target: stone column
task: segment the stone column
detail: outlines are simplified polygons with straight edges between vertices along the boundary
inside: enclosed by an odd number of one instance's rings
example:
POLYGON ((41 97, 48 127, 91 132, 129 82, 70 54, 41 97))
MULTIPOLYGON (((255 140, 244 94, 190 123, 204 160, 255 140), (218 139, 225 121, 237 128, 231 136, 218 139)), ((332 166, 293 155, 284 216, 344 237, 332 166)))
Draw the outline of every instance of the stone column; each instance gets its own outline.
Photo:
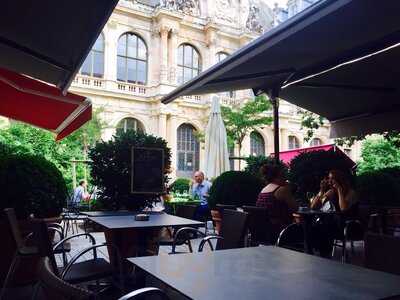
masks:
POLYGON ((206 26, 206 43, 209 50, 208 53, 208 58, 206 63, 203 67, 203 69, 206 69, 216 63, 216 52, 217 34, 217 30, 214 24, 211 23, 206 26))
POLYGON ((178 29, 173 28, 170 32, 169 48, 168 53, 168 63, 169 67, 168 78, 169 83, 174 84, 176 84, 176 78, 177 62, 177 58, 178 38, 178 29))
POLYGON ((158 117, 158 136, 162 137, 162 138, 167 140, 167 118, 166 114, 165 114, 161 112, 158 117))
POLYGON ((177 116, 173 115, 171 115, 169 119, 168 133, 168 137, 167 142, 168 140, 168 145, 171 149, 171 163, 172 169, 173 171, 171 175, 172 177, 176 177, 177 169, 177 125, 178 123, 177 116))
POLYGON ((160 51, 161 51, 160 55, 161 59, 160 72, 160 79, 161 83, 166 83, 168 78, 168 36, 170 28, 166 26, 161 26, 159 30, 160 31, 161 43, 160 51))

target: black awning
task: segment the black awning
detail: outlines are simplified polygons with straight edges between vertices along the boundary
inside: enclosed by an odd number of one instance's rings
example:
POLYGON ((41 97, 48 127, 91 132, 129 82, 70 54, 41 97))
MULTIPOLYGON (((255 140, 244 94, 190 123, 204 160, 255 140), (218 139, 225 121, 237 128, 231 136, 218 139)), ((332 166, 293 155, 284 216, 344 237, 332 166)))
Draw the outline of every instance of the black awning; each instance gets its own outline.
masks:
POLYGON ((87 0, 83 1, 77 0, 60 1, 48 0, 5 0, 0 3, 0 66, 16 72, 30 76, 55 85, 64 90, 68 88, 75 75, 89 52, 116 5, 119 0, 87 0))
POLYGON ((279 97, 321 115, 338 124, 342 120, 346 120, 374 115, 381 115, 388 111, 400 110, 398 98, 398 84, 397 67, 400 57, 400 51, 394 45, 400 42, 400 19, 398 15, 400 8, 400 1, 396 0, 377 1, 373 0, 326 0, 318 2, 293 18, 265 34, 223 61, 207 70, 195 78, 164 97, 163 102, 167 103, 180 96, 247 88, 253 89, 256 93, 282 89, 279 97), (378 52, 393 46, 385 52, 378 52), (307 77, 315 74, 320 74, 311 78, 307 77), (379 53, 368 58, 368 55, 379 53), (366 59, 358 60, 366 55, 366 59))

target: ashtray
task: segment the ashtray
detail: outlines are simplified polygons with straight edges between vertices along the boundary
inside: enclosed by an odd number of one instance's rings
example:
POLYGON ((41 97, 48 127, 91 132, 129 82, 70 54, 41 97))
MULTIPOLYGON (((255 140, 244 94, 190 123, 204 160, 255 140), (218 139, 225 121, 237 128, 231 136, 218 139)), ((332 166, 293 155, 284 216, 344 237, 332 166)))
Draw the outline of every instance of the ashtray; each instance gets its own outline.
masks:
POLYGON ((148 221, 150 217, 148 214, 139 214, 135 215, 135 221, 148 221))

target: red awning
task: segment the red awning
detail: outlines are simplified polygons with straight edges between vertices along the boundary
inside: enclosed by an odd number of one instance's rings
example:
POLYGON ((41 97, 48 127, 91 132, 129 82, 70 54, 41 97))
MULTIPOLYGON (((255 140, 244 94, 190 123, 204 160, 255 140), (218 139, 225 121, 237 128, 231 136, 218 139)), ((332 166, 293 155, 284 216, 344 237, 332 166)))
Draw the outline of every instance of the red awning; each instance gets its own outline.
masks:
MULTIPOLYGON (((280 152, 279 156, 282 161, 286 164, 290 164, 291 160, 301 153, 316 151, 335 151, 343 155, 348 161, 349 167, 353 167, 357 164, 334 144, 328 144, 326 145, 315 146, 311 147, 301 148, 290 150, 280 152)), ((270 155, 273 156, 273 154, 270 155)))
POLYGON ((59 89, 25 76, 0 68, 0 115, 45 129, 49 130, 57 134, 56 140, 60 140, 74 131, 92 118, 92 107, 91 102, 88 98, 70 93, 63 95, 59 89))

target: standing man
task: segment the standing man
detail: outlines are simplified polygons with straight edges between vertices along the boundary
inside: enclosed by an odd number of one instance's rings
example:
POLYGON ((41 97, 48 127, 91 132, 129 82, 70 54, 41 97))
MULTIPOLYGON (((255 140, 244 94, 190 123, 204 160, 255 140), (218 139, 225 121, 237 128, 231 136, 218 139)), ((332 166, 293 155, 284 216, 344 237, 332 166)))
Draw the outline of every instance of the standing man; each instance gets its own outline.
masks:
POLYGON ((194 179, 192 189, 192 195, 196 200, 196 198, 200 200, 200 205, 197 210, 196 213, 196 219, 202 220, 204 221, 206 217, 208 217, 210 213, 208 202, 209 191, 211 187, 211 183, 205 179, 204 173, 200 171, 196 171, 194 174, 194 179))

